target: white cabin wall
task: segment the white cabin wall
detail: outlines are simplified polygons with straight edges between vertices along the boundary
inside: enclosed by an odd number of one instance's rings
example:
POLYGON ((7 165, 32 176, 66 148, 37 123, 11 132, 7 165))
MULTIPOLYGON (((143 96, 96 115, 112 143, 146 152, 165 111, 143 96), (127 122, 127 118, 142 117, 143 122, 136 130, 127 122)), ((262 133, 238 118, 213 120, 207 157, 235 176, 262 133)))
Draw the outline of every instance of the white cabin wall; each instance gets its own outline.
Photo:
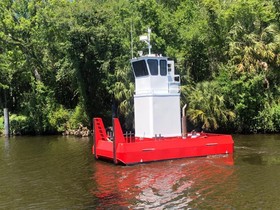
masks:
POLYGON ((176 95, 162 95, 154 96, 153 99, 153 124, 154 126, 153 131, 153 135, 168 137, 181 136, 181 123, 180 118, 181 120, 180 105, 180 95, 178 94, 176 95))
POLYGON ((152 118, 153 114, 153 110, 148 107, 151 107, 152 106, 152 102, 151 97, 141 97, 134 96, 134 106, 135 126, 135 136, 138 137, 148 138, 152 137, 153 133, 152 134, 153 126, 153 120, 152 118))
POLYGON ((168 77, 166 76, 144 76, 146 77, 141 77, 136 79, 135 84, 135 92, 140 95, 142 94, 161 93, 168 93, 169 89, 168 82, 168 77))
POLYGON ((135 118, 135 136, 138 137, 148 138, 152 138, 159 135, 164 137, 181 136, 181 123, 180 118, 181 120, 180 107, 180 95, 176 94, 171 96, 166 94, 164 95, 134 96, 135 118))

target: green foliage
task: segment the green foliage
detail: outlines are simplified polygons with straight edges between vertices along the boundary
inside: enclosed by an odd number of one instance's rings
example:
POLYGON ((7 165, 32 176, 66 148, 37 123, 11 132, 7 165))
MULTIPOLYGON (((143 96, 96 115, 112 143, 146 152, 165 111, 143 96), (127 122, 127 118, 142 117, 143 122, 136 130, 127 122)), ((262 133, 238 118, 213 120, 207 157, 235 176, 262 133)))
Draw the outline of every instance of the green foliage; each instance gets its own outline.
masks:
POLYGON ((273 106, 268 106, 268 103, 276 103, 279 97, 279 91, 273 91, 267 87, 266 75, 255 72, 256 73, 240 72, 238 71, 238 67, 234 66, 220 66, 220 73, 216 80, 219 84, 227 102, 227 107, 235 112, 236 118, 231 125, 233 130, 244 133, 251 132, 272 132, 271 128, 274 126, 279 126, 275 120, 270 121, 271 127, 270 129, 268 125, 269 124, 261 123, 260 116, 266 115, 269 116, 271 111, 273 106))
POLYGON ((112 7, 105 8, 92 1, 87 1, 87 5, 85 8, 83 4, 77 4, 73 5, 75 8, 74 17, 76 20, 76 24, 72 24, 69 32, 70 46, 68 50, 76 70, 76 75, 78 79, 79 88, 82 99, 84 101, 84 105, 89 121, 94 116, 107 116, 107 110, 110 110, 111 106, 110 102, 113 96, 108 91, 108 87, 111 87, 110 80, 110 76, 115 68, 115 64, 114 60, 122 51, 120 47, 121 41, 117 36, 111 36, 114 34, 118 34, 118 31, 114 31, 115 28, 113 23, 108 20, 114 19, 115 13, 112 7))
POLYGON ((112 1, 87 0, 79 1, 57 0, 46 1, 28 0, 0 1, 0 108, 7 107, 15 116, 16 126, 24 128, 24 132, 39 134, 62 131, 64 126, 73 127, 80 123, 88 126, 94 116, 105 117, 107 122, 111 120, 112 104, 116 106, 117 116, 121 118, 126 128, 133 127, 133 95, 134 89, 133 76, 129 66, 129 58, 135 56, 138 50, 147 50, 145 44, 139 41, 138 36, 144 33, 149 26, 152 30, 152 52, 163 54, 175 59, 177 72, 181 75, 183 102, 190 104, 188 113, 192 122, 209 130, 232 128, 236 132, 279 132, 280 59, 279 2, 275 0, 235 0, 229 1, 207 0, 191 0, 169 1, 163 0, 129 1, 124 0, 112 1), (133 52, 131 52, 131 38, 133 42, 133 52))
POLYGON ((75 129, 81 124, 85 126, 89 126, 88 117, 82 104, 79 104, 79 106, 78 104, 72 113, 71 112, 68 121, 66 123, 66 128, 69 129, 75 129))
MULTIPOLYGON (((13 135, 20 135, 29 133, 29 124, 26 116, 22 115, 11 114, 9 117, 10 125, 10 133, 13 135)), ((0 134, 4 133, 4 117, 0 117, 0 134)))
POLYGON ((127 80, 126 77, 132 77, 132 73, 129 66, 127 65, 122 68, 118 69, 116 69, 115 74, 117 82, 114 85, 113 90, 114 96, 118 103, 118 111, 121 116, 123 116, 124 120, 124 124, 127 130, 128 129, 132 129, 133 121, 134 117, 133 114, 133 105, 134 84, 130 81, 132 80, 127 80))
POLYGON ((55 108, 55 106, 53 98, 53 92, 48 89, 42 82, 38 81, 32 84, 32 89, 30 93, 26 93, 25 95, 26 101, 23 105, 25 116, 26 114, 30 127, 30 132, 37 134, 41 134, 54 131, 49 121, 49 117, 50 113, 54 112, 55 108))
POLYGON ((0 117, 0 136, 3 132, 4 134, 4 117, 0 117))
POLYGON ((29 123, 26 116, 22 115, 18 115, 12 114, 10 117, 10 131, 12 135, 20 135, 29 133, 29 123))
POLYGON ((51 111, 48 115, 48 120, 50 124, 50 126, 56 130, 56 131, 61 132, 65 131, 67 129, 67 125, 66 124, 70 117, 70 115, 69 111, 65 109, 61 106, 60 105, 57 109, 52 112, 51 111))
POLYGON ((225 125, 229 121, 233 121, 235 118, 235 113, 231 111, 226 108, 226 103, 224 97, 221 92, 220 86, 214 82, 204 82, 202 83, 198 83, 195 88, 192 88, 188 95, 188 108, 187 115, 190 121, 196 125, 202 125, 202 129, 209 130, 217 130, 220 126, 225 125))
POLYGON ((255 118, 256 122, 255 129, 259 132, 279 132, 280 130, 280 103, 272 102, 272 104, 266 102, 263 110, 261 110, 255 118))
POLYGON ((235 80, 232 84, 232 91, 237 92, 233 95, 235 102, 235 110, 238 115, 238 117, 236 121, 236 125, 238 125, 238 130, 243 132, 246 131, 255 132, 254 124, 255 125, 254 115, 255 117, 259 110, 263 109, 263 101, 265 97, 263 89, 263 77, 257 75, 252 77, 248 76, 242 76, 239 80, 235 80))

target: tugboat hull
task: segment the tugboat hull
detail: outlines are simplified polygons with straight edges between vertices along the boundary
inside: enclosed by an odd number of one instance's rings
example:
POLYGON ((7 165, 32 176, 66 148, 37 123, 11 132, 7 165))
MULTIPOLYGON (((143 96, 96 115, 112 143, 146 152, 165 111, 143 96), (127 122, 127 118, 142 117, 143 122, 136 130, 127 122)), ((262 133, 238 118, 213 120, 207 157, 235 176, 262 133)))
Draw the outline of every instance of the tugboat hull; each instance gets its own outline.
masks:
POLYGON ((196 133, 195 135, 189 134, 185 139, 180 136, 176 137, 165 137, 145 138, 141 138, 129 136, 124 136, 118 119, 114 118, 114 138, 112 141, 107 135, 101 118, 94 118, 95 143, 92 149, 93 153, 97 159, 105 159, 113 161, 117 164, 123 164, 127 165, 148 162, 183 158, 208 156, 213 155, 232 154, 234 149, 234 143, 231 135, 227 135, 203 133, 196 133))

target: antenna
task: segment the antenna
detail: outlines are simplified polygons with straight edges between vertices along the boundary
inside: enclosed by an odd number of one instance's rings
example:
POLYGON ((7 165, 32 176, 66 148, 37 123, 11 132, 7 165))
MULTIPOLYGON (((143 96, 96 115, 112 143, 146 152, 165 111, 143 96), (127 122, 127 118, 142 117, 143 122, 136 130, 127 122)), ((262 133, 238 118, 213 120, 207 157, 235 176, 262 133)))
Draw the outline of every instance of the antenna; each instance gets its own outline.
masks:
POLYGON ((133 20, 131 20, 131 58, 133 58, 133 20))
POLYGON ((149 55, 151 55, 151 51, 152 45, 150 43, 150 38, 151 30, 152 29, 148 28, 148 35, 141 35, 140 37, 140 41, 143 41, 148 45, 149 55))
POLYGON ((148 42, 149 56, 151 53, 151 49, 152 47, 150 43, 150 38, 151 30, 152 29, 148 28, 148 42))

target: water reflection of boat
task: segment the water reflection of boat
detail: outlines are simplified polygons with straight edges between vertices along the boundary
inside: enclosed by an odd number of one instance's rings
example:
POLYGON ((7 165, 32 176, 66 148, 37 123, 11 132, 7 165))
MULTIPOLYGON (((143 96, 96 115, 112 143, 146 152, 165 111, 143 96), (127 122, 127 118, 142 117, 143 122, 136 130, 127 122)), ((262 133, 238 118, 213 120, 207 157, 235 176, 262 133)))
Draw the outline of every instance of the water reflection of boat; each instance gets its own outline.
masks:
POLYGON ((198 133, 194 132, 187 134, 186 127, 185 105, 182 109, 182 117, 181 119, 180 98, 180 76, 175 74, 174 62, 167 57, 150 53, 150 29, 147 36, 140 38, 148 44, 149 54, 131 59, 131 64, 135 79, 134 110, 135 135, 124 135, 118 119, 113 119, 113 137, 111 138, 107 134, 101 118, 94 118, 95 143, 92 149, 96 159, 102 158, 112 160, 116 163, 131 164, 154 161, 175 159, 187 157, 195 157, 219 154, 229 154, 233 153, 233 141, 231 135, 216 134, 198 133))
POLYGON ((98 199, 99 205, 103 208, 114 208, 127 207, 132 209, 161 208, 171 208, 175 207, 180 209, 190 207, 191 202, 206 195, 211 188, 215 188, 218 184, 222 185, 228 181, 233 171, 233 159, 232 155, 228 155, 220 157, 197 158, 173 160, 162 162, 157 162, 150 164, 144 164, 132 166, 114 166, 105 162, 95 162, 94 168, 93 180, 96 181, 96 187, 91 193, 98 199))

